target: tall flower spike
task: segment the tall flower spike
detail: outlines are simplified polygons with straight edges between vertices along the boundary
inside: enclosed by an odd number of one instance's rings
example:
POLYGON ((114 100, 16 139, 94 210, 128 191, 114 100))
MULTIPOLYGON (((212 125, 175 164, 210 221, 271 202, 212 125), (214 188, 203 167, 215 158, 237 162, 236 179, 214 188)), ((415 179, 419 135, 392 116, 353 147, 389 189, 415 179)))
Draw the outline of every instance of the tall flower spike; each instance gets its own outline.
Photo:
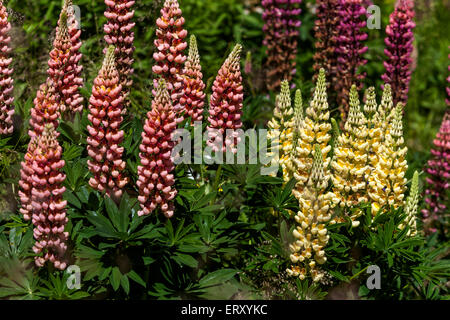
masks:
MULTIPOLYGON (((367 121, 364 115, 361 111, 360 103, 357 90, 354 84, 350 91, 350 107, 349 114, 342 133, 339 137, 334 152, 334 157, 331 165, 334 170, 332 177, 333 184, 334 202, 339 204, 344 209, 344 213, 348 214, 353 207, 362 202, 368 202, 366 190, 366 173, 368 170, 368 154, 369 144, 367 140, 368 133, 367 126, 367 121)), ((354 226, 359 225, 359 221, 356 221, 358 214, 350 216, 354 226)))
MULTIPOLYGON (((152 55, 156 63, 152 69, 154 73, 158 75, 165 80, 174 108, 177 113, 184 111, 183 106, 180 101, 184 95, 183 72, 186 57, 184 52, 187 47, 185 39, 187 36, 187 32, 183 27, 185 20, 182 16, 182 11, 177 0, 166 0, 161 11, 161 17, 156 20, 157 27, 156 34, 157 38, 154 42, 157 51, 152 55)), ((156 88, 158 84, 158 80, 154 79, 154 87, 156 88)), ((152 93, 156 96, 156 90, 152 93)))
POLYGON ((404 193, 406 189, 406 181, 405 174, 408 167, 406 158, 407 148, 404 144, 402 118, 402 110, 403 106, 400 102, 396 108, 392 110, 392 117, 387 129, 385 139, 381 144, 377 154, 378 158, 376 165, 373 172, 369 177, 369 183, 368 192, 372 202, 372 212, 374 216, 385 204, 396 208, 404 204, 404 193))
POLYGON ((0 80, 0 135, 12 134, 13 130, 13 124, 12 119, 14 112, 14 108, 13 104, 14 98, 12 94, 13 92, 13 80, 11 77, 13 70, 11 67, 12 59, 8 56, 11 49, 9 45, 11 39, 8 34, 11 28, 11 25, 8 20, 8 13, 4 5, 2 0, 0 0, 0 80))
POLYGON ((297 39, 299 34, 299 28, 301 24, 299 17, 301 10, 298 6, 303 0, 262 0, 262 6, 264 7, 263 18, 265 22, 263 29, 265 36, 263 43, 267 48, 267 60, 266 64, 267 72, 267 88, 270 90, 278 90, 282 79, 291 80, 296 71, 297 39))
POLYGON ((414 17, 413 0, 398 0, 396 4, 394 12, 390 16, 390 22, 386 29, 386 36, 385 40, 386 48, 384 52, 387 58, 384 62, 384 66, 386 71, 382 76, 382 80, 391 85, 393 92, 393 101, 395 105, 400 102, 406 105, 408 98, 409 85, 412 71, 412 58, 414 35, 412 30, 415 26, 413 19, 414 17))
POLYGON ((339 0, 317 0, 316 19, 314 29, 316 42, 315 43, 315 47, 316 51, 314 55, 314 64, 313 68, 317 72, 323 67, 326 71, 327 78, 330 79, 330 83, 334 83, 337 81, 336 74, 336 70, 338 65, 335 50, 337 46, 338 29, 339 21, 339 0))
POLYGON ((53 48, 50 52, 50 58, 48 61, 48 65, 47 74, 52 81, 57 93, 59 108, 61 113, 65 112, 69 107, 66 103, 67 98, 65 94, 68 88, 71 91, 68 85, 72 85, 73 76, 74 70, 71 61, 71 51, 72 45, 68 30, 67 18, 67 12, 63 10, 60 17, 56 31, 56 36, 53 44, 53 48))
POLYGON ((378 115, 378 105, 377 105, 375 89, 374 87, 371 87, 366 90, 365 95, 364 113, 365 113, 367 121, 368 137, 369 144, 368 153, 368 167, 367 174, 369 175, 372 169, 376 165, 378 148, 380 144, 382 137, 378 115))
POLYGON ((122 159, 124 148, 119 145, 123 141, 124 131, 119 129, 123 119, 122 115, 125 111, 121 85, 118 72, 115 65, 115 48, 111 45, 108 49, 101 68, 92 88, 92 94, 90 98, 88 119, 90 123, 87 128, 89 134, 87 140, 88 145, 87 148, 89 157, 88 164, 89 169, 93 176, 89 181, 90 186, 99 191, 104 192, 109 196, 118 199, 122 195, 124 186, 128 183, 128 178, 124 175, 124 171, 126 164, 122 159))
POLYGON ((139 189, 139 195, 138 199, 140 203, 141 209, 138 213, 139 216, 151 214, 158 206, 167 218, 171 218, 174 213, 174 205, 172 200, 176 197, 177 191, 174 186, 175 182, 173 171, 175 167, 173 162, 172 153, 175 144, 172 138, 177 126, 177 118, 176 113, 172 105, 166 86, 165 82, 162 78, 156 88, 156 95, 152 102, 152 109, 147 113, 147 117, 142 135, 142 142, 140 146, 140 154, 141 164, 138 168, 138 178, 137 185, 139 189))
POLYGON ((59 95, 56 91, 53 81, 48 77, 46 83, 42 84, 38 90, 36 97, 34 100, 34 105, 30 112, 31 113, 31 117, 29 121, 30 127, 28 133, 30 137, 38 136, 42 134, 44 130, 45 124, 51 123, 56 130, 59 126, 60 110, 60 102, 59 95))
POLYGON ((349 108, 348 100, 349 90, 354 83, 359 91, 362 89, 362 81, 365 77, 365 73, 359 73, 359 68, 368 62, 361 57, 369 48, 362 43, 369 37, 363 30, 366 25, 366 9, 361 5, 362 0, 339 0, 339 18, 340 22, 337 29, 338 36, 336 52, 338 56, 338 64, 336 78, 337 82, 334 82, 334 89, 337 94, 337 100, 341 113, 342 121, 342 126, 345 122, 349 108))
POLYGON ((241 120, 243 104, 243 89, 242 78, 240 68, 240 56, 242 49, 241 45, 237 44, 220 69, 212 87, 213 92, 211 96, 207 130, 209 138, 207 144, 216 152, 220 151, 224 152, 228 150, 234 153, 237 152, 236 147, 240 140, 237 130, 243 126, 241 120), (227 130, 233 130, 232 136, 224 138, 227 130))
POLYGON ((440 220, 448 219, 448 210, 450 182, 450 112, 446 111, 440 129, 433 142, 434 146, 431 150, 431 158, 428 162, 424 172, 427 172, 425 198, 425 207, 422 211, 423 216, 424 228, 427 233, 436 231, 440 220))
POLYGON ((330 115, 328 107, 326 88, 325 70, 321 68, 318 78, 313 98, 309 106, 306 110, 305 118, 300 129, 300 135, 295 149, 292 154, 293 160, 295 167, 294 176, 297 182, 295 189, 293 191, 294 196, 298 199, 302 198, 302 193, 305 186, 311 173, 313 161, 313 145, 318 144, 321 150, 323 156, 325 176, 329 176, 329 172, 328 168, 330 163, 330 159, 328 155, 331 149, 329 143, 331 139, 331 125, 329 121, 330 115))
POLYGON ((56 30, 57 35, 60 33, 59 29, 62 24, 66 24, 71 45, 69 58, 63 67, 65 71, 64 73, 62 86, 59 90, 59 94, 63 102, 61 111, 68 109, 71 113, 82 112, 83 108, 83 98, 81 95, 79 90, 83 87, 83 79, 81 74, 83 69, 80 63, 82 56, 80 49, 82 45, 81 38, 81 28, 77 19, 72 0, 65 0, 60 16, 56 30))
POLYGON ((330 220, 331 216, 329 212, 331 202, 332 194, 325 191, 328 185, 329 176, 325 175, 324 170, 323 156, 319 145, 315 145, 314 152, 314 159, 311 174, 302 196, 299 200, 300 204, 300 210, 295 216, 295 220, 298 225, 294 229, 293 234, 296 240, 289 247, 291 252, 290 259, 293 265, 286 270, 289 276, 299 277, 302 281, 309 273, 314 282, 320 281, 326 274, 317 266, 325 263, 327 259, 325 255, 324 249, 329 240, 329 235, 327 235, 326 223, 330 220))
POLYGON ((64 256, 67 248, 66 242, 68 238, 68 232, 63 231, 68 220, 66 216, 66 209, 67 201, 63 199, 63 194, 66 190, 63 184, 65 177, 61 170, 66 163, 62 159, 62 149, 58 143, 57 138, 57 133, 51 123, 45 125, 42 135, 37 137, 32 138, 24 161, 22 164, 22 182, 20 186, 22 190, 19 193, 22 205, 22 212, 26 220, 32 220, 33 225, 35 226, 33 234, 36 241, 33 250, 36 255, 35 262, 37 266, 42 267, 46 261, 50 261, 56 268, 63 270, 67 267, 67 262, 64 256))
POLYGON ((198 51, 196 38, 193 34, 190 38, 189 54, 185 66, 183 73, 184 81, 184 95, 182 99, 182 104, 185 105, 185 117, 191 117, 191 124, 197 121, 203 121, 203 113, 205 101, 205 92, 204 94, 205 85, 202 79, 203 77, 200 61, 200 57, 198 51))
POLYGON ((406 213, 405 222, 400 225, 400 228, 403 229, 408 224, 409 228, 407 235, 412 236, 417 235, 417 221, 416 223, 418 206, 419 196, 419 175, 416 170, 413 177, 409 195, 406 201, 405 208, 404 212, 406 213))
POLYGON ((135 2, 134 0, 105 0, 105 4, 107 5, 107 10, 103 13, 107 19, 104 29, 105 34, 104 38, 108 45, 115 45, 116 66, 119 73, 120 83, 122 86, 122 92, 125 104, 129 104, 128 96, 129 96, 133 81, 131 77, 134 71, 132 65, 134 61, 133 56, 135 49, 133 44, 134 38, 134 33, 132 30, 136 24, 132 20, 134 16, 134 10, 131 9, 135 2))

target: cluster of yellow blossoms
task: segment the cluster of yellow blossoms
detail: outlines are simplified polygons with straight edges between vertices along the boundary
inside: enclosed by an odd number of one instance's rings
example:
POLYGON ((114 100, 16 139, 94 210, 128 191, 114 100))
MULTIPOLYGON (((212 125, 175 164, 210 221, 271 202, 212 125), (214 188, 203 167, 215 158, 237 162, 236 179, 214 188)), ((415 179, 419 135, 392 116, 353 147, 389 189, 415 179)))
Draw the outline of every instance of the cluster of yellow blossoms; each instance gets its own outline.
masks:
POLYGON ((307 275, 308 270, 314 281, 319 281, 324 277, 325 273, 318 268, 318 265, 324 264, 327 260, 324 249, 328 242, 329 238, 325 224, 331 219, 330 206, 331 208, 332 193, 326 191, 330 177, 325 175, 323 157, 319 145, 315 144, 314 159, 311 174, 305 187, 302 196, 299 200, 300 204, 300 210, 295 216, 295 220, 298 224, 294 229, 293 234, 296 239, 290 246, 291 253, 290 258, 294 265, 287 269, 287 273, 292 276, 298 276, 302 281, 307 275), (298 262, 302 263, 303 267, 298 266, 298 262))
MULTIPOLYGON (((277 139, 279 156, 275 151, 272 164, 280 163, 285 183, 293 177, 297 180, 292 194, 298 199, 300 211, 294 216, 296 224, 293 233, 295 240, 290 246, 292 266, 286 271, 290 275, 303 279, 310 275, 314 281, 320 281, 326 274, 318 267, 326 261, 325 248, 329 239, 326 224, 344 221, 345 216, 349 216, 355 228, 359 225, 358 219, 362 211, 353 209, 362 202, 371 202, 373 215, 377 214, 383 206, 387 205, 395 207, 404 206, 404 194, 406 190, 406 181, 405 174, 408 167, 406 160, 407 149, 404 145, 402 119, 403 104, 399 103, 394 109, 390 85, 385 85, 381 102, 377 104, 375 91, 373 87, 366 89, 364 107, 361 106, 356 86, 351 87, 349 99, 350 111, 343 130, 340 134, 336 123, 330 116, 327 99, 325 71, 321 68, 312 99, 303 116, 303 104, 300 90, 296 92, 295 104, 292 108, 288 81, 283 81, 273 119, 269 124, 272 139, 277 139), (332 217, 332 213, 336 206, 340 208, 336 217, 332 217), (328 189, 330 179, 333 185, 328 189), (335 131, 332 141, 332 130, 335 131)), ((415 173, 410 194, 405 207, 406 218, 402 226, 409 225, 409 235, 416 235, 415 217, 417 210, 418 186, 418 175, 415 173)))

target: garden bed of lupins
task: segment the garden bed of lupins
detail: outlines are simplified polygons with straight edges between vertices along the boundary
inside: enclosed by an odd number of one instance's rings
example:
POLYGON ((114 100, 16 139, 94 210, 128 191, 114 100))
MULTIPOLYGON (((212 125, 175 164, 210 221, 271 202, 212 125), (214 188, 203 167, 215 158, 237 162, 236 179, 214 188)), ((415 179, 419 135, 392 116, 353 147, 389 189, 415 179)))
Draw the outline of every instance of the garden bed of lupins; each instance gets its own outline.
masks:
POLYGON ((216 0, 120 0, 0 1, 0 299, 302 299, 449 299, 450 147, 450 4, 444 0, 216 0))

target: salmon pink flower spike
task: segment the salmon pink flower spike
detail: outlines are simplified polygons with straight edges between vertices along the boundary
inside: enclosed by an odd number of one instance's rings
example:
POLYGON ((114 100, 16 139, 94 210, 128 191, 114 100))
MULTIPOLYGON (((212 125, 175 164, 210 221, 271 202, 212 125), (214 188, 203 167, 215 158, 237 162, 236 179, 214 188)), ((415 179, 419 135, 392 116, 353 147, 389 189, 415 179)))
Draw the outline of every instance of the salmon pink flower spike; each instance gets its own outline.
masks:
POLYGON ((104 30, 105 34, 104 38, 107 43, 115 46, 116 66, 118 70, 124 98, 124 99, 128 105, 128 98, 133 81, 131 77, 134 71, 132 67, 133 61, 134 63, 133 55, 135 48, 133 44, 134 38, 134 33, 132 30, 136 24, 132 21, 135 11, 131 9, 136 2, 132 0, 105 0, 105 4, 107 5, 107 9, 104 14, 107 19, 107 22, 104 26, 104 30))
POLYGON ((422 211, 424 223, 425 232, 435 231, 439 220, 443 218, 446 213, 447 215, 447 220, 449 211, 447 204, 449 203, 448 192, 450 188, 450 112, 447 111, 442 122, 440 129, 436 136, 436 138, 433 142, 434 146, 431 151, 432 157, 428 162, 425 171, 428 175, 426 179, 425 203, 426 203, 425 207, 422 211))
POLYGON ((413 31, 415 24, 413 21, 414 15, 413 2, 410 0, 399 0, 396 5, 394 12, 390 16, 390 22, 386 29, 386 36, 385 40, 386 48, 384 52, 387 58, 384 62, 384 66, 386 71, 382 76, 382 82, 391 84, 395 106, 399 101, 406 105, 408 98, 409 85, 412 71, 412 57, 414 36, 413 31))
POLYGON ((207 143, 215 153, 219 151, 225 152, 227 149, 235 153, 237 152, 236 147, 240 140, 236 131, 242 127, 242 122, 241 120, 244 96, 243 91, 242 78, 240 68, 240 56, 242 49, 241 45, 237 44, 220 69, 212 87, 213 92, 210 101, 209 117, 208 118, 209 124, 207 128, 209 139, 207 143), (228 130, 234 130, 233 135, 233 139, 223 139, 228 130))
POLYGON ((36 255, 35 262, 38 267, 42 267, 49 260, 57 269, 64 270, 67 265, 65 254, 67 247, 66 242, 69 235, 64 229, 68 221, 66 210, 67 201, 62 198, 66 189, 62 184, 66 178, 61 169, 66 165, 62 157, 62 149, 57 140, 57 134, 52 124, 50 123, 45 125, 42 135, 32 138, 24 161, 22 165, 20 189, 19 195, 23 206, 21 210, 26 220, 31 220, 34 226, 34 237, 36 241, 33 250, 36 255))
POLYGON ((40 136, 43 132, 46 124, 51 123, 56 131, 59 125, 60 111, 60 102, 59 95, 56 91, 53 81, 48 77, 46 83, 42 84, 38 90, 36 97, 34 100, 34 106, 31 110, 31 117, 29 121, 30 127, 28 133, 30 137, 40 136))
POLYGON ((104 192, 109 196, 116 200, 122 195, 124 186, 128 183, 128 179, 123 172, 127 164, 122 159, 124 148, 119 145, 123 141, 124 131, 119 129, 123 119, 122 115, 125 111, 123 104, 124 100, 118 72, 115 65, 115 48, 111 45, 107 52, 102 66, 92 88, 92 94, 89 101, 89 110, 88 119, 90 123, 87 127, 89 134, 87 140, 88 146, 87 148, 89 157, 88 164, 89 169, 93 176, 89 181, 90 186, 99 191, 104 192))
MULTIPOLYGON (((184 51, 188 47, 185 39, 187 36, 187 32, 183 27, 186 20, 182 17, 182 13, 177 0, 166 0, 161 11, 161 17, 156 20, 157 25, 156 34, 157 37, 154 42, 157 51, 152 55, 156 63, 152 68, 153 72, 165 80, 169 94, 176 112, 182 112, 184 107, 180 102, 184 94, 183 82, 183 71, 186 58, 184 51)), ((158 80, 155 78, 154 83, 155 89, 158 84, 158 80)), ((156 91, 152 93, 156 97, 156 91)))
POLYGON ((301 24, 299 17, 301 10, 299 6, 302 0, 262 0, 262 6, 264 7, 263 18, 265 22, 263 29, 265 36, 263 43, 267 48, 267 60, 266 64, 267 70, 267 88, 270 90, 279 90, 282 80, 286 80, 291 81, 296 72, 295 65, 296 67, 297 44, 297 40, 299 33, 299 28, 301 24))
POLYGON ((172 138, 177 126, 177 115, 172 105, 168 91, 166 87, 165 80, 161 79, 155 89, 156 95, 152 102, 152 109, 147 113, 147 117, 142 134, 142 142, 140 146, 140 154, 141 164, 138 168, 138 178, 137 185, 139 189, 139 195, 138 199, 140 203, 141 209, 138 213, 139 216, 150 215, 158 206, 167 218, 171 218, 174 213, 174 205, 172 201, 175 197, 178 191, 174 188, 175 178, 172 172, 175 168, 173 161, 172 153, 175 143, 172 138))
POLYGON ((8 57, 11 50, 9 43, 11 39, 8 35, 12 25, 8 21, 8 13, 4 5, 2 0, 0 0, 0 80, 0 135, 12 134, 13 130, 13 126, 12 117, 14 113, 14 108, 13 103, 14 99, 12 95, 13 89, 13 80, 11 77, 13 70, 11 67, 12 58, 8 57))
POLYGON ((184 95, 182 99, 182 104, 185 105, 185 117, 191 117, 191 124, 197 121, 203 121, 203 113, 205 101, 205 92, 204 94, 205 85, 202 79, 203 75, 201 71, 200 58, 198 51, 196 38, 192 35, 190 39, 189 55, 185 65, 185 68, 183 72, 184 78, 184 95))
POLYGON ((339 18, 340 22, 337 30, 337 45, 336 52, 338 56, 338 64, 336 76, 338 81, 335 82, 334 89, 338 96, 337 100, 341 113, 342 120, 341 124, 344 125, 349 109, 349 103, 348 98, 351 87, 354 83, 359 91, 362 89, 362 81, 367 74, 359 72, 360 67, 366 65, 367 61, 361 56, 368 51, 368 47, 363 45, 363 41, 367 40, 368 36, 363 30, 366 25, 366 10, 362 5, 362 0, 339 0, 339 18))
POLYGON ((67 110, 71 112, 81 111, 83 99, 79 93, 79 89, 82 85, 83 82, 80 76, 83 67, 77 65, 76 61, 80 59, 78 51, 73 49, 68 27, 68 13, 63 9, 57 26, 55 39, 53 43, 53 48, 50 53, 50 58, 48 62, 48 67, 47 74, 52 81, 58 94, 58 101, 61 113, 63 113, 67 110))

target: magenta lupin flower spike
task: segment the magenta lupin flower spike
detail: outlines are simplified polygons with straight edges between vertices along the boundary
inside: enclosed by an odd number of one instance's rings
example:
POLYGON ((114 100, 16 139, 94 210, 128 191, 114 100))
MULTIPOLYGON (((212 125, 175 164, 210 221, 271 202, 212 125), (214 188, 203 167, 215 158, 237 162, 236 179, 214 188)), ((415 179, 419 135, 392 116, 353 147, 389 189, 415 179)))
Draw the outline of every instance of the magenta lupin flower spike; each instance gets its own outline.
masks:
POLYGON ((414 15, 413 1, 409 0, 399 0, 396 4, 394 12, 390 16, 390 20, 389 24, 386 28, 386 36, 385 40, 386 48, 384 52, 387 58, 384 62, 384 66, 386 71, 382 76, 383 82, 391 85, 392 89, 394 105, 400 102, 406 105, 408 98, 409 85, 412 71, 412 57, 414 36, 413 31, 415 24, 413 21, 414 15))
POLYGON ((233 137, 225 137, 227 130, 239 130, 242 126, 241 120, 243 104, 243 87, 240 67, 240 56, 242 49, 241 45, 237 44, 220 69, 212 87, 213 92, 210 101, 209 117, 208 118, 209 123, 207 129, 209 138, 207 142, 214 152, 223 151, 221 152, 232 151, 234 154, 237 150, 236 147, 240 140, 237 135, 237 131, 233 132, 233 137))
POLYGON ((203 77, 197 45, 196 38, 192 34, 190 41, 189 55, 185 64, 185 68, 183 72, 184 82, 184 94, 182 99, 182 103, 185 107, 185 117, 191 117, 191 124, 197 121, 203 121, 203 113, 205 101, 205 92, 204 94, 205 85, 203 81, 203 77))
POLYGON ((118 72, 115 65, 115 48, 110 46, 107 52, 101 68, 92 88, 92 94, 89 101, 89 110, 88 119, 90 123, 87 127, 88 132, 87 147, 89 157, 88 164, 89 169, 93 176, 89 181, 90 186, 99 191, 104 192, 109 196, 116 200, 122 195, 124 186, 128 183, 128 179, 123 172, 127 164, 122 160, 124 148, 120 146, 124 135, 124 131, 119 129, 123 119, 122 113, 126 111, 123 105, 124 101, 118 72))
POLYGON ((426 232, 435 232, 437 226, 436 224, 438 220, 444 214, 448 214, 449 209, 446 204, 448 204, 450 199, 448 199, 448 191, 450 187, 450 113, 448 110, 444 116, 440 129, 433 142, 434 146, 431 150, 431 158, 428 162, 425 171, 428 175, 426 179, 425 202, 425 207, 422 211, 423 216, 424 228, 426 232))
POLYGON ((66 188, 62 185, 65 179, 62 169, 66 163, 62 159, 62 149, 57 140, 57 134, 52 124, 50 123, 45 125, 42 135, 32 138, 26 155, 22 165, 19 195, 22 206, 21 211, 24 216, 25 220, 31 220, 34 226, 33 234, 35 241, 33 248, 35 255, 35 264, 40 268, 49 260, 57 269, 64 270, 67 265, 65 254, 67 247, 66 243, 69 233, 64 231, 67 222, 66 211, 67 201, 62 199, 66 188))
POLYGON ((104 38, 107 43, 115 46, 116 64, 118 70, 124 98, 126 104, 129 104, 128 98, 133 81, 131 77, 134 71, 132 67, 133 61, 134 63, 133 55, 135 48, 133 44, 134 38, 134 34, 133 29, 135 24, 132 20, 134 16, 134 10, 131 9, 136 2, 132 0, 105 0, 105 4, 107 5, 107 9, 104 14, 107 19, 107 22, 104 26, 104 30, 105 34, 104 38))
POLYGON ((11 68, 12 58, 8 56, 11 49, 9 45, 11 39, 8 34, 11 28, 11 25, 8 20, 8 13, 2 1, 0 0, 0 135, 12 134, 13 130, 13 123, 12 118, 14 114, 14 107, 13 105, 14 99, 12 95, 13 89, 13 80, 11 76, 14 70, 11 68))
POLYGON ((355 84, 359 91, 362 87, 362 81, 366 75, 365 73, 360 73, 360 67, 366 64, 367 60, 363 59, 362 55, 367 52, 368 47, 363 45, 363 41, 367 40, 368 36, 363 30, 366 25, 366 10, 362 5, 362 0, 339 0, 339 16, 340 22, 338 26, 337 47, 335 50, 338 56, 338 63, 336 77, 337 80, 334 85, 335 92, 337 92, 337 102, 341 111, 342 123, 344 125, 349 108, 348 98, 351 86, 355 84))
MULTIPOLYGON (((185 20, 182 16, 182 11, 177 0, 166 0, 161 11, 161 17, 156 20, 157 25, 156 34, 157 37, 154 42, 157 51, 153 53, 153 57, 156 63, 152 68, 153 72, 165 80, 167 88, 175 110, 178 113, 183 112, 183 106, 180 101, 183 97, 184 91, 183 71, 185 62, 187 58, 184 52, 187 47, 187 43, 185 39, 187 36, 187 31, 183 28, 185 20)), ((156 88, 158 84, 158 79, 154 79, 154 87, 156 88)), ((156 91, 154 90, 153 95, 156 96, 156 91)), ((178 121, 182 120, 181 116, 178 121)))
POLYGON ((162 78, 155 89, 156 94, 152 102, 152 109, 147 113, 147 117, 142 135, 142 142, 140 146, 140 154, 141 164, 138 168, 138 178, 137 185, 139 189, 139 195, 138 199, 140 203, 141 209, 138 213, 139 216, 148 215, 158 207, 168 219, 174 215, 174 205, 172 200, 176 197, 177 191, 174 186, 175 180, 173 172, 175 167, 173 162, 172 153, 175 143, 172 138, 177 126, 177 116, 170 99, 165 81, 162 78))
POLYGON ((267 60, 266 65, 267 69, 267 88, 270 90, 278 90, 282 80, 286 80, 290 81, 296 72, 295 68, 296 64, 297 49, 299 30, 301 23, 299 17, 301 10, 298 6, 303 0, 262 0, 262 5, 264 8, 263 19, 265 23, 263 29, 265 36, 263 43, 267 48, 267 60))

